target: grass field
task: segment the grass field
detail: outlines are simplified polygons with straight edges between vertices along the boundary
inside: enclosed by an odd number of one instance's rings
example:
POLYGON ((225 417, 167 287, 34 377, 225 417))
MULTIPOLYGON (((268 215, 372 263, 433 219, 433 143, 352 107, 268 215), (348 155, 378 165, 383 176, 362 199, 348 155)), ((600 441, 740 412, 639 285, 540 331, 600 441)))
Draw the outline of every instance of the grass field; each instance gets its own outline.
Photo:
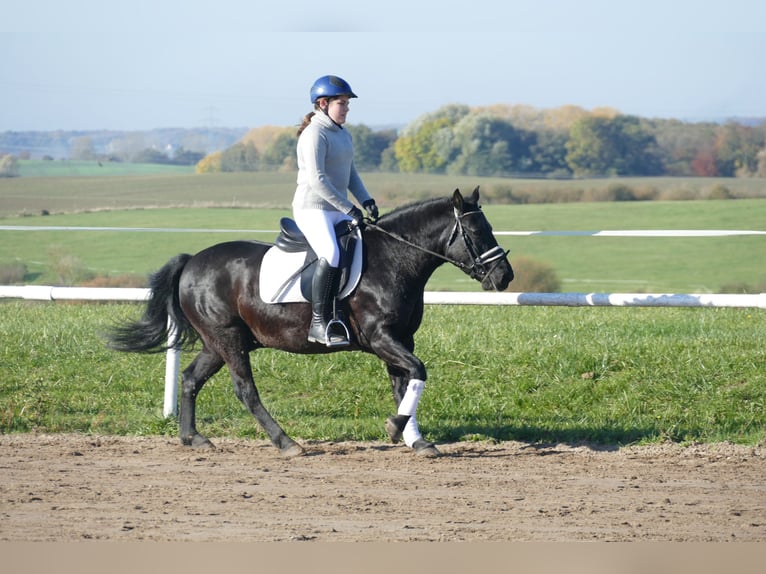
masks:
MULTIPOLYGON (((104 164, 101 168, 94 162, 71 162, 72 168, 67 170, 67 162, 50 166, 51 162, 22 162, 20 171, 31 175, 14 178, 0 178, 0 218, 39 214, 44 210, 50 213, 111 209, 184 206, 265 207, 289 208, 295 185, 295 174, 271 172, 227 173, 197 175, 188 167, 130 164, 104 164)), ((509 195, 532 198, 528 203, 561 203, 599 197, 612 187, 629 187, 639 196, 647 195, 669 200, 709 199, 724 187, 731 196, 740 199, 766 198, 766 178, 609 178, 582 180, 544 180, 416 174, 368 173, 363 175, 366 185, 384 209, 407 202, 450 193, 455 187, 468 192, 478 185, 483 189, 484 205, 509 203, 509 195)))
MULTIPOLYGON (((421 426, 431 440, 483 439, 622 444, 669 440, 763 444, 766 439, 766 311, 745 309, 513 308, 430 306, 416 340, 418 353, 429 369, 429 381, 420 411, 421 426)), ((0 263, 19 262, 27 267, 24 283, 59 284, 57 265, 65 258, 98 275, 148 274, 179 252, 195 252, 214 243, 240 237, 273 241, 280 216, 288 215, 294 180, 293 174, 222 174, 207 176, 173 173, 93 174, 93 166, 82 166, 78 174, 0 179, 0 225, 37 227, 41 230, 0 231, 0 263), (43 230, 43 226, 174 228, 179 232, 43 230)), ((141 310, 134 304, 74 304, 0 301, 0 357, 4 378, 0 390, 0 432, 70 432, 136 434, 176 434, 176 422, 162 418, 164 356, 127 355, 108 351, 98 335, 113 321, 135 317, 141 310)), ((526 256, 552 265, 566 291, 714 292, 729 284, 764 285, 765 237, 677 238, 533 237, 498 237, 513 257, 526 256)), ((737 196, 754 199, 501 205, 491 200, 510 180, 371 174, 365 179, 385 210, 400 203, 482 185, 486 192, 485 210, 496 231, 643 229, 766 229, 766 200, 758 199, 763 180, 726 180, 737 196)), ((378 359, 356 353, 302 358, 267 350, 253 354, 257 382, 267 405, 288 431, 300 439, 384 439, 382 420, 394 410, 385 371, 378 359)), ((221 372, 208 383, 199 400, 199 428, 214 436, 263 436, 233 394, 227 373, 221 372)), ((429 290, 476 290, 480 287, 451 266, 443 266, 431 279, 429 290)), ((716 180, 641 180, 629 185, 665 185, 668 193, 689 185, 704 195, 716 180)), ((614 184, 607 182, 518 182, 526 186, 601 186, 614 184)))
POLYGON ((86 176, 107 177, 141 175, 180 174, 193 174, 196 166, 184 166, 119 162, 106 162, 79 160, 60 160, 56 161, 38 160, 22 160, 18 162, 19 168, 19 176, 23 178, 52 177, 69 177, 86 176))
MULTIPOLYGON (((245 238, 273 241, 280 217, 290 214, 289 209, 277 208, 176 207, 169 208, 82 212, 0 219, 0 224, 34 226, 162 228, 209 230, 240 230, 230 233, 203 231, 176 233, 125 231, 0 231, 0 263, 17 261, 25 264, 29 273, 24 282, 49 284, 61 282, 54 270, 53 260, 63 254, 76 258, 86 269, 98 275, 148 274, 179 252, 193 253, 220 241, 245 238)), ((586 292, 717 292, 727 285, 762 285, 766 279, 766 238, 759 236, 704 238, 648 238, 532 236, 499 236, 500 244, 511 251, 511 258, 525 256, 552 266, 562 283, 562 290, 586 292)), ((766 203, 763 199, 727 201, 641 202, 614 202, 529 205, 489 205, 484 208, 496 231, 641 229, 766 229, 766 203)), ((477 290, 480 286, 452 266, 444 266, 431 278, 429 290, 477 290)), ((176 186, 179 175, 165 180, 176 186)))
MULTIPOLYGON (((746 309, 519 308, 428 306, 423 326, 416 336, 417 352, 429 369, 428 384, 419 410, 422 429, 432 441, 486 439, 549 442, 624 444, 662 441, 703 442, 727 441, 763 445, 766 438, 766 312, 746 309)), ((73 304, 5 301, 0 303, 1 359, 4 373, 0 393, 0 432, 75 432, 109 434, 176 434, 176 422, 162 418, 164 355, 135 355, 108 351, 99 336, 112 322, 135 317, 141 310, 134 304, 73 304)), ((253 354, 255 377, 265 403, 290 434, 305 440, 379 440, 385 438, 382 422, 394 409, 384 368, 377 358, 357 353, 301 357, 263 349, 253 354)), ((200 395, 198 415, 200 430, 213 436, 265 437, 233 393, 226 370, 213 377, 200 395)), ((186 353, 181 360, 185 366, 193 355, 186 353)))

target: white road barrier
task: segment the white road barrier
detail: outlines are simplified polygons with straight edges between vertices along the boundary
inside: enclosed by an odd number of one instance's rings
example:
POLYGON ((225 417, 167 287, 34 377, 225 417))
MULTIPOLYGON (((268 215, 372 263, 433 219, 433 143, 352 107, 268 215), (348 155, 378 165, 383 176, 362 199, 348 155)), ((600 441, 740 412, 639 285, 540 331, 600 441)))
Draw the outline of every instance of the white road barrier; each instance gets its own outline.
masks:
POLYGON ((461 304, 539 306, 624 306, 647 307, 735 307, 748 308, 753 307, 766 309, 766 294, 670 294, 648 293, 579 293, 575 292, 559 293, 464 292, 425 292, 425 304, 461 304))

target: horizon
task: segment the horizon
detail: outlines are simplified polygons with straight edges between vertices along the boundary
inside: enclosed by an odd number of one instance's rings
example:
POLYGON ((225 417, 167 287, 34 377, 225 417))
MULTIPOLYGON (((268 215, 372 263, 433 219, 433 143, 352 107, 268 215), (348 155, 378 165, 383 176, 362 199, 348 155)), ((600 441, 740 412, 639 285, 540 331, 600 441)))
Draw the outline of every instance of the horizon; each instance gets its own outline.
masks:
MULTIPOLYGON (((263 124, 255 126, 235 125, 191 125, 187 126, 175 125, 158 126, 138 129, 129 128, 123 129, 101 128, 44 129, 14 130, 10 129, 0 131, 0 134, 19 133, 54 133, 58 132, 73 133, 120 133, 166 131, 175 130, 193 131, 200 130, 230 130, 235 131, 244 130, 248 131, 266 127, 290 128, 294 125, 263 124)), ((701 123, 710 123, 720 125, 731 122, 746 125, 760 125, 766 123, 766 115, 761 116, 745 116, 696 118, 658 117, 636 116, 642 119, 664 121, 677 121, 690 124, 701 123)), ((374 131, 387 130, 391 129, 399 131, 409 124, 391 124, 371 125, 360 122, 348 121, 348 125, 364 125, 374 131)), ((634 114, 625 114, 609 106, 599 106, 612 109, 623 115, 636 115, 634 114)), ((426 111, 421 115, 426 115, 437 110, 426 111)), ((556 108, 538 108, 542 111, 556 108)), ((496 105, 507 105, 505 104, 489 104, 489 106, 496 105)), ((524 106, 526 104, 507 104, 524 106)), ((594 110, 584 110, 589 113, 594 110)))

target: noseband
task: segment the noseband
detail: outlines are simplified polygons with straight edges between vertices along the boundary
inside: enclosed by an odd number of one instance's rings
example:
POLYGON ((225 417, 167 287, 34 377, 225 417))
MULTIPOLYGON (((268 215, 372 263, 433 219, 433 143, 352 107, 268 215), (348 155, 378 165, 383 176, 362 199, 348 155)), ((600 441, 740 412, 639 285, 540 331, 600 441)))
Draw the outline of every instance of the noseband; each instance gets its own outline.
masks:
POLYGON ((460 214, 457 209, 454 209, 455 218, 455 222, 448 241, 447 246, 452 245, 459 234, 468 253, 472 261, 471 266, 466 266, 460 263, 452 261, 452 263, 465 270, 473 279, 482 280, 487 274, 491 273, 502 260, 507 258, 509 250, 504 251, 498 244, 483 253, 478 254, 474 244, 463 226, 462 219, 470 215, 482 213, 479 211, 472 211, 460 214))
POLYGON ((413 243, 397 234, 392 233, 365 219, 365 226, 375 229, 401 242, 421 251, 437 257, 456 266, 468 274, 472 278, 480 281, 495 269, 498 264, 507 257, 509 250, 503 250, 498 244, 481 254, 478 254, 474 244, 463 225, 462 219, 469 215, 482 213, 478 211, 473 211, 460 214, 458 210, 454 208, 455 222, 446 246, 451 246, 459 234, 471 260, 471 264, 467 265, 461 262, 413 243))

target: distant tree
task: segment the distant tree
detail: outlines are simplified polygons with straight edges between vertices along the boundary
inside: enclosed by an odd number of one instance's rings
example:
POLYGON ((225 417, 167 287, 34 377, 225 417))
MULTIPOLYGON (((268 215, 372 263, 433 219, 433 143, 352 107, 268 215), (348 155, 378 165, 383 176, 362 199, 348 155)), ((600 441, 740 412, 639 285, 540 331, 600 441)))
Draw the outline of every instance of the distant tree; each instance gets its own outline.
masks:
POLYGON ((225 172, 254 171, 258 170, 258 153, 256 147, 251 141, 245 144, 241 143, 237 143, 225 150, 222 155, 221 162, 221 170, 225 172))
POLYGON ((534 142, 530 147, 530 153, 534 171, 542 174, 546 174, 556 176, 570 176, 571 170, 566 160, 567 151, 566 144, 568 140, 568 132, 549 130, 546 129, 536 132, 534 142))
POLYGON ((219 151, 210 154, 201 159, 197 164, 195 170, 197 174, 212 173, 220 173, 222 170, 222 159, 223 153, 219 151))
POLYGON ((545 129, 568 133, 573 123, 589 113, 579 106, 567 105, 543 111, 543 125, 545 129))
POLYGON ((529 160, 529 150, 520 131, 515 129, 513 125, 507 120, 486 114, 472 114, 463 118, 453 129, 453 140, 458 153, 447 169, 452 174, 477 175, 489 176, 509 174, 514 171, 521 171, 524 160, 529 160))
POLYGON ((365 125, 347 125, 348 129, 353 138, 355 155, 354 158, 357 169, 369 171, 380 169, 382 161, 382 154, 397 139, 396 130, 374 131, 365 125))
POLYGON ((698 177, 716 177, 719 175, 716 163, 716 158, 714 150, 712 148, 700 149, 697 154, 692 160, 690 165, 691 169, 691 174, 698 177))
POLYGON ((262 155, 261 169, 272 170, 282 170, 284 171, 297 169, 296 149, 297 141, 297 136, 295 130, 291 129, 285 129, 279 133, 266 145, 262 155))
POLYGON ((734 122, 730 122, 719 128, 716 139, 716 166, 720 175, 728 177, 737 176, 748 176, 754 174, 758 169, 758 154, 765 144, 763 135, 757 130, 749 126, 742 125, 734 122))
POLYGON ((454 129, 454 141, 460 148, 458 154, 448 168, 448 173, 473 175, 500 176, 516 173, 527 173, 537 170, 531 153, 537 136, 533 132, 517 128, 508 120, 485 114, 472 114, 462 119, 454 129))
POLYGON ((568 152, 566 158, 568 164, 576 175, 591 175, 606 174, 613 170, 612 155, 609 149, 610 145, 609 120, 588 116, 574 123, 570 130, 570 136, 566 146, 568 152))
POLYGON ((578 119, 589 114, 586 110, 580 107, 570 105, 549 109, 538 109, 531 106, 518 104, 512 105, 500 104, 477 108, 472 113, 488 113, 494 116, 508 120, 518 129, 535 132, 550 130, 568 132, 572 124, 578 119))
POLYGON ((132 159, 132 163, 161 164, 169 164, 171 161, 167 154, 159 150, 151 148, 145 148, 134 155, 132 159))
POLYGON ((617 170, 620 175, 631 175, 654 176, 664 173, 664 166, 661 157, 661 153, 655 138, 645 125, 642 119, 635 116, 618 115, 612 120, 616 125, 617 138, 621 146, 618 150, 617 170))
POLYGON ((204 153, 195 151, 187 150, 182 147, 179 147, 174 154, 171 162, 176 165, 196 165, 205 155, 204 153))
POLYGON ((660 152, 654 137, 642 124, 638 117, 619 115, 613 118, 598 116, 589 116, 576 121, 572 126, 567 144, 567 163, 576 175, 657 175, 662 173, 663 169, 660 152))
POLYGON ((440 173, 444 172, 448 159, 439 149, 436 144, 439 140, 438 132, 449 132, 451 124, 449 118, 441 118, 422 123, 417 131, 409 135, 399 136, 394 145, 394 152, 400 171, 407 173, 423 172, 432 173, 440 173))
POLYGON ((757 171, 756 175, 759 177, 766 177, 766 146, 757 155, 758 162, 757 167, 757 171))
POLYGON ((471 113, 471 109, 468 106, 460 104, 450 104, 445 106, 440 107, 436 111, 421 115, 403 129, 401 135, 404 136, 410 136, 419 131, 426 124, 441 120, 446 120, 442 125, 454 126, 463 118, 471 113))
POLYGON ((286 132, 295 135, 297 130, 297 126, 287 127, 268 125, 250 129, 239 142, 246 144, 252 142, 257 150, 259 154, 263 155, 268 147, 278 138, 282 136, 286 132))
POLYGON ((693 162, 699 158, 704 158, 713 153, 717 125, 711 122, 691 123, 673 119, 644 120, 644 124, 654 136, 663 159, 666 174, 676 176, 699 175, 699 172, 695 173, 693 162))
POLYGON ((382 152, 381 156, 381 160, 380 167, 381 171, 390 172, 400 172, 399 168, 398 163, 396 156, 394 147, 396 142, 394 141, 391 145, 382 152))
POLYGON ((452 140, 452 127, 470 113, 470 109, 463 105, 449 105, 441 107, 435 112, 421 116, 409 124, 394 143, 393 148, 394 155, 399 171, 409 173, 420 172, 443 173, 455 150, 452 140))

